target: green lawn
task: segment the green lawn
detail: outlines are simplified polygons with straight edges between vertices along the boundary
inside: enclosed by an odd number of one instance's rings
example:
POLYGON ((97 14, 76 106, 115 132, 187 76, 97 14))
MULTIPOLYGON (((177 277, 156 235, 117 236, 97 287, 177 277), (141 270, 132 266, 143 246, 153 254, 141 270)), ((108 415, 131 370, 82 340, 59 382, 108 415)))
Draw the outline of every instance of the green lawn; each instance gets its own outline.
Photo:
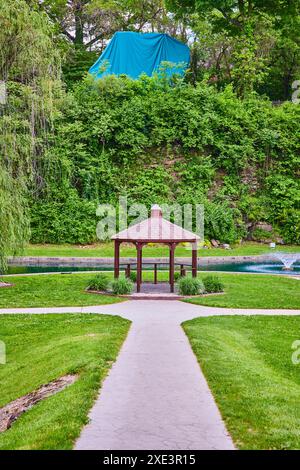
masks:
MULTIPOLYGON (((123 300, 117 297, 92 294, 84 291, 90 278, 95 275, 91 273, 79 274, 61 274, 18 276, 5 278, 15 285, 10 288, 0 288, 0 308, 29 307, 81 306, 108 304, 123 300)), ((217 275, 223 280, 225 287, 225 294, 192 298, 190 302, 203 305, 234 308, 277 308, 300 309, 300 281, 286 277, 265 275, 221 273, 217 275)), ((153 275, 152 271, 147 271, 143 273, 143 280, 153 280, 153 275)), ((168 272, 158 272, 158 280, 167 280, 168 272)), ((107 275, 112 278, 113 273, 108 271, 107 275)), ((198 275, 201 278, 208 273, 198 275)))
MULTIPOLYGON (((39 244, 26 246, 22 256, 39 256, 62 257, 113 257, 114 251, 112 242, 107 243, 101 243, 90 245, 69 245, 65 244, 55 245, 41 245, 39 244)), ((268 245, 250 242, 246 242, 241 245, 237 245, 230 250, 225 250, 220 248, 214 249, 203 249, 199 250, 199 256, 234 256, 259 255, 273 252, 268 245)), ((168 256, 168 248, 162 244, 157 246, 144 246, 143 253, 143 257, 157 257, 168 256)), ((121 256, 126 257, 136 256, 136 247, 124 243, 121 247, 121 256)), ((191 252, 181 245, 176 248, 176 256, 181 257, 191 257, 191 252)), ((278 251, 300 251, 300 245, 296 246, 278 246, 278 251)))
POLYGON ((87 414, 97 394, 100 385, 115 359, 131 323, 123 318, 104 315, 80 314, 48 315, 21 315, 0 315, 0 339, 6 343, 7 357, 7 364, 0 366, 0 380, 1 386, 0 407, 36 389, 42 385, 69 373, 76 373, 80 376, 75 383, 64 390, 36 404, 15 422, 10 429, 0 434, 0 449, 71 449, 74 441, 78 436, 83 425, 87 423, 87 414))
POLYGON ((83 306, 109 304, 121 301, 118 297, 100 295, 96 295, 84 292, 89 280, 94 274, 50 274, 52 275, 19 276, 6 278, 7 281, 15 285, 9 288, 0 288, 0 308, 19 307, 40 307, 63 306, 83 306))
POLYGON ((183 326, 209 384, 230 433, 237 447, 241 449, 300 449, 300 409, 299 405, 300 387, 300 365, 293 365, 291 358, 293 341, 300 339, 300 316, 293 317, 281 316, 217 317, 199 318, 184 323, 183 326))
MULTIPOLYGON (((238 308, 255 308, 278 309, 300 309, 300 280, 276 275, 238 274, 218 273, 218 277, 222 280, 225 286, 224 294, 220 294, 193 298, 185 301, 202 305, 219 307, 238 308)), ((203 277, 203 273, 199 277, 203 277)))

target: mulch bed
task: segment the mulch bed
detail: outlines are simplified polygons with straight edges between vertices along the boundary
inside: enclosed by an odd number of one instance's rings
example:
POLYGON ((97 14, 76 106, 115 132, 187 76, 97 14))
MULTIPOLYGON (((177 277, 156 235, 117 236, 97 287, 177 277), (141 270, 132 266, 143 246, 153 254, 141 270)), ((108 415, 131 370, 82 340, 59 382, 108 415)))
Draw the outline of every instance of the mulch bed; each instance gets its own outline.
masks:
POLYGON ((43 385, 38 389, 26 395, 11 402, 0 409, 0 432, 3 432, 10 428, 13 422, 17 420, 20 416, 34 405, 40 401, 50 396, 55 394, 70 385, 74 383, 77 378, 77 375, 67 375, 62 377, 47 384, 43 385))
POLYGON ((164 298, 164 294, 157 294, 155 297, 155 294, 149 295, 146 293, 142 293, 138 294, 134 291, 132 294, 128 294, 124 295, 120 294, 116 295, 109 291, 103 291, 93 290, 86 288, 85 291, 92 294, 105 295, 127 299, 152 300, 173 300, 188 299, 192 299, 198 297, 203 297, 223 295, 225 292, 199 294, 191 296, 186 295, 186 296, 175 294, 173 298, 167 294, 166 294, 164 298))
POLYGON ((13 286, 13 284, 4 282, 2 281, 0 281, 0 288, 11 287, 13 286))
POLYGON ((114 297, 121 297, 124 295, 118 294, 120 295, 115 294, 111 291, 106 291, 94 290, 87 288, 86 287, 85 292, 95 294, 105 295, 108 296, 108 295, 114 297))

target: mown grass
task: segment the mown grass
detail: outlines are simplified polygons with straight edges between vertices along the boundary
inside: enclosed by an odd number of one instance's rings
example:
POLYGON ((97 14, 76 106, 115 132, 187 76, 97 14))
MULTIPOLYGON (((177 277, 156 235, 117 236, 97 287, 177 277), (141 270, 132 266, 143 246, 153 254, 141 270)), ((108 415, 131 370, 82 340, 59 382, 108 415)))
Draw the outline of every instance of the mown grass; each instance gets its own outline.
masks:
MULTIPOLYGON (((93 294, 85 292, 88 282, 95 274, 91 273, 79 274, 58 274, 23 276, 3 278, 14 284, 12 288, 0 288, 0 308, 29 307, 84 306, 108 304, 124 300, 124 298, 93 294)), ((218 277, 222 280, 225 286, 225 293, 218 295, 201 296, 186 300, 195 304, 220 307, 237 308, 300 309, 300 281, 295 279, 272 275, 218 273, 218 277)), ((143 280, 153 280, 153 272, 146 270, 143 274, 143 280)), ((158 272, 158 279, 167 281, 168 277, 168 272, 158 272)), ((106 275, 112 279, 114 274, 108 271, 106 275)), ((199 273, 199 279, 207 275, 207 273, 199 273)))
POLYGON ((292 343, 300 337, 300 317, 277 316, 217 317, 199 318, 184 323, 183 327, 189 339, 218 405, 227 427, 237 447, 241 449, 300 449, 300 409, 299 405, 300 387, 300 364, 296 365, 292 363, 292 343))
MULTIPOLYGON (((105 243, 99 243, 90 245, 46 244, 30 244, 26 246, 22 255, 25 256, 39 256, 62 257, 114 257, 114 249, 112 241, 105 243)), ((252 242, 246 242, 240 245, 233 246, 231 250, 225 250, 221 248, 207 249, 200 249, 198 253, 201 256, 241 256, 266 254, 275 252, 267 246, 269 245, 252 242)), ((164 245, 157 245, 155 246, 145 246, 143 249, 143 257, 163 257, 168 256, 168 247, 164 245)), ((136 249, 133 245, 127 244, 121 244, 121 256, 126 257, 136 256, 136 249)), ((183 246, 177 246, 175 255, 179 257, 190 257, 192 253, 183 246)), ((278 251, 300 251, 300 246, 279 246, 278 251)))
POLYGON ((100 385, 115 359, 129 329, 130 322, 122 318, 103 315, 84 314, 42 315, 0 315, 0 339, 6 343, 7 363, 0 366, 0 380, 1 386, 0 407, 28 393, 49 382, 66 374, 79 374, 76 382, 59 393, 41 401, 26 412, 14 423, 10 429, 0 434, 0 449, 71 449, 75 440, 79 436, 81 428, 87 423, 87 414, 97 394, 100 385))
MULTIPOLYGON (((219 295, 201 296, 186 300, 188 302, 201 305, 230 308, 289 309, 300 309, 300 280, 276 275, 239 274, 217 273, 218 277, 221 279, 225 286, 224 293, 219 295)), ((200 278, 204 276, 204 274, 200 274, 200 278)))
POLYGON ((2 278, 15 285, 9 288, 0 288, 0 308, 17 307, 40 307, 63 306, 83 306, 109 304, 121 301, 121 298, 105 295, 93 295, 85 291, 89 280, 94 274, 52 274, 48 275, 21 276, 2 278))

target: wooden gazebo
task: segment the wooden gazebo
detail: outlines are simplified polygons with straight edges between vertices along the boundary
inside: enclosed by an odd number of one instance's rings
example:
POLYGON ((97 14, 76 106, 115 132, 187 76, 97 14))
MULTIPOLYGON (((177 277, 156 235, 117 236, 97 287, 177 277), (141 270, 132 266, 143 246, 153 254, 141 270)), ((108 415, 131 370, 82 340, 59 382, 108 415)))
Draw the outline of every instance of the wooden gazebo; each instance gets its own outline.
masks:
POLYGON ((197 243, 200 238, 199 236, 179 226, 168 221, 162 217, 162 210, 157 204, 151 207, 151 217, 128 228, 112 236, 114 243, 114 277, 119 278, 120 262, 120 246, 122 242, 129 242, 135 244, 137 251, 137 292, 140 292, 142 280, 142 252, 143 246, 149 243, 161 243, 169 246, 169 276, 170 292, 174 292, 174 283, 175 249, 177 245, 182 242, 188 242, 192 244, 192 273, 193 277, 197 277, 197 243))

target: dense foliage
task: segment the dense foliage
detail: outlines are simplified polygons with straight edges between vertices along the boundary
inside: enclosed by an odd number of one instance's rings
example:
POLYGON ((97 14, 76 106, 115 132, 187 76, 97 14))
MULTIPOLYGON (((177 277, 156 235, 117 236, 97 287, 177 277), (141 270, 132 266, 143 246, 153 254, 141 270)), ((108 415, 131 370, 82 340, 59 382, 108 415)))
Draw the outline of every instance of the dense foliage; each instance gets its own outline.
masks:
POLYGON ((110 281, 107 275, 106 275, 102 273, 97 273, 93 278, 89 280, 87 288, 89 290, 106 291, 108 288, 110 281))
POLYGON ((206 294, 207 293, 216 293, 223 292, 224 290, 224 285, 219 276, 213 275, 209 275, 202 278, 202 281, 204 285, 206 294))
POLYGON ((140 32, 155 31, 168 33, 189 44, 191 48, 191 67, 189 78, 194 83, 205 76, 221 90, 230 82, 241 97, 255 89, 261 94, 266 93, 272 100, 285 100, 291 98, 293 81, 299 79, 300 65, 300 0, 216 0, 27 0, 27 2, 41 11, 45 11, 56 29, 58 38, 64 38, 65 45, 68 49, 67 59, 63 68, 65 80, 69 87, 82 77, 116 31, 135 31, 140 32))
POLYGON ((178 288, 179 294, 186 296, 203 294, 205 291, 204 285, 201 280, 196 278, 190 277, 183 277, 179 279, 178 284, 178 288))
POLYGON ((96 82, 89 79, 79 83, 69 98, 69 104, 63 116, 56 124, 56 141, 52 151, 62 168, 62 178, 51 178, 42 198, 34 202, 32 213, 32 240, 38 242, 94 242, 96 224, 95 209, 97 201, 116 203, 120 195, 128 195, 129 203, 142 202, 149 206, 153 203, 203 203, 205 207, 205 236, 225 242, 232 242, 247 235, 258 221, 269 222, 287 242, 299 242, 300 226, 299 150, 300 135, 299 124, 300 108, 290 102, 276 108, 267 100, 254 95, 242 102, 228 86, 222 93, 202 82, 195 86, 180 82, 172 86, 161 79, 145 77, 136 82, 125 78, 110 78, 96 82))
POLYGON ((283 238, 285 242, 300 243, 299 132, 300 107, 290 101, 293 81, 300 78, 300 29, 299 0, 292 2, 282 0, 262 1, 138 0, 107 1, 97 0, 0 0, 0 43, 1 49, 0 80, 5 80, 8 101, 0 106, 0 264, 5 265, 6 256, 15 253, 29 235, 29 217, 32 242, 88 243, 96 240, 96 207, 99 202, 116 204, 120 195, 128 195, 129 203, 142 202, 149 206, 153 203, 202 203, 205 208, 205 237, 223 242, 232 242, 248 236, 258 240, 283 238), (191 45, 191 67, 184 80, 167 81, 162 77, 142 77, 136 81, 112 76, 94 83, 85 73, 116 30, 154 31, 167 32, 191 45))
POLYGON ((112 288, 112 292, 116 295, 128 295, 132 293, 134 286, 133 282, 128 278, 117 278, 119 279, 114 279, 111 284, 112 288))
POLYGON ((300 0, 270 0, 266 1, 256 0, 166 0, 166 5, 174 14, 176 19, 187 22, 193 32, 192 63, 192 72, 196 80, 205 73, 220 90, 230 82, 240 96, 245 96, 253 90, 267 94, 271 99, 278 100, 291 99, 293 81, 299 79, 300 65, 300 43, 299 39, 300 25, 300 0))
POLYGON ((35 192, 43 183, 44 170, 48 170, 47 157, 48 138, 56 111, 55 106, 55 96, 59 87, 60 53, 54 45, 53 30, 45 14, 41 14, 31 10, 23 0, 0 0, 0 79, 3 84, 1 90, 0 119, 0 238, 0 268, 5 266, 6 255, 15 253, 29 236, 28 211, 27 203, 29 190, 35 192))

